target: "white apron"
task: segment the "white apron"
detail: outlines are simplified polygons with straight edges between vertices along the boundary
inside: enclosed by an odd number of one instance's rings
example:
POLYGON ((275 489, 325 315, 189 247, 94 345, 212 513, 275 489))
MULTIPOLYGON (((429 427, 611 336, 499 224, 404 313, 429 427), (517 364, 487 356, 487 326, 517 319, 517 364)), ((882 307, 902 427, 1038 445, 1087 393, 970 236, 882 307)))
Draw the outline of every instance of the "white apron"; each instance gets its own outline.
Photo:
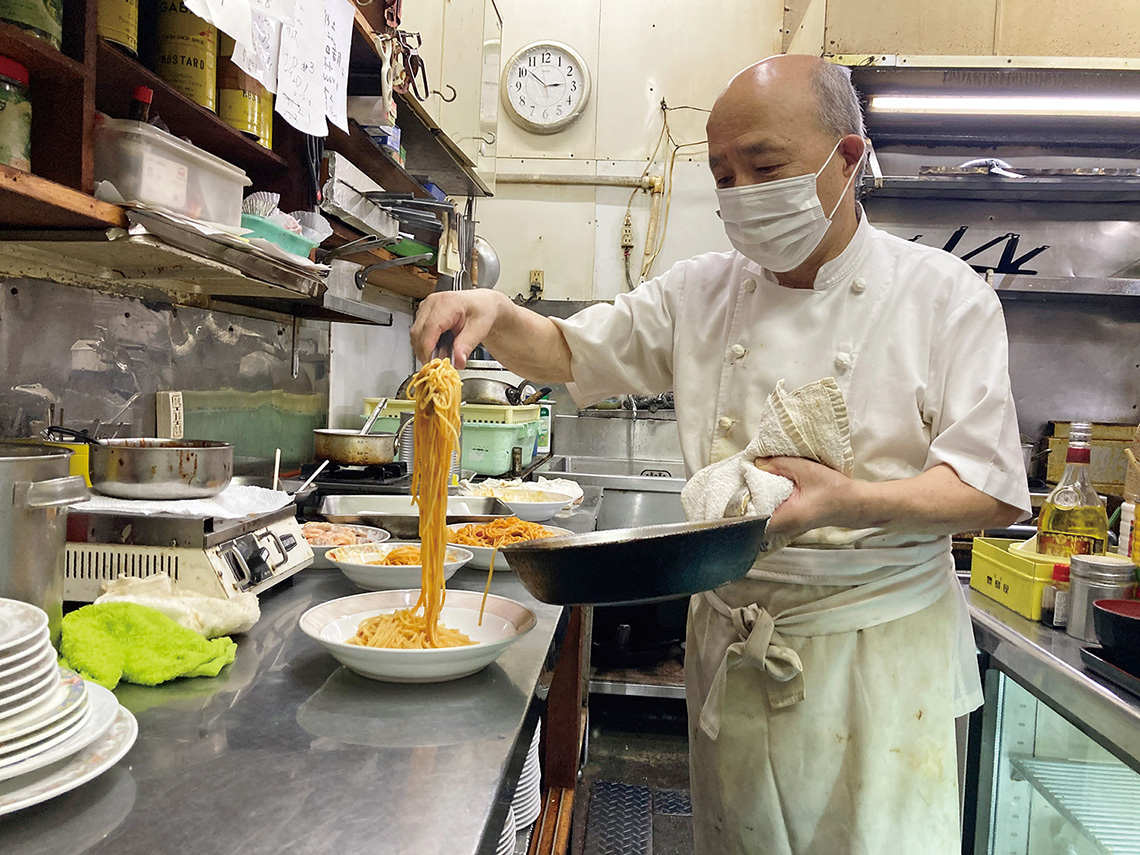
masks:
POLYGON ((960 851, 954 719, 962 651, 959 641, 964 602, 954 578, 946 540, 912 547, 887 549, 785 549, 765 559, 742 581, 694 598, 690 605, 685 673, 689 718, 694 833, 697 855, 828 855, 898 853, 948 854, 960 851))

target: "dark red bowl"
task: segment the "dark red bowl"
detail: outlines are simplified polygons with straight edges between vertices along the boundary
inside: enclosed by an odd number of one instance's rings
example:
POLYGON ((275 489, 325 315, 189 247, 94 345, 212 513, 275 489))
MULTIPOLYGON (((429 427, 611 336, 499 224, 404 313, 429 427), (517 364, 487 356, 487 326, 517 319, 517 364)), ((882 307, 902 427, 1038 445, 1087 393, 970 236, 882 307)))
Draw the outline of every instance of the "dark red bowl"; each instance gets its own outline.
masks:
POLYGON ((1124 665, 1135 673, 1140 664, 1140 600, 1105 599, 1094 601, 1094 625, 1098 641, 1111 654, 1114 661, 1124 665))

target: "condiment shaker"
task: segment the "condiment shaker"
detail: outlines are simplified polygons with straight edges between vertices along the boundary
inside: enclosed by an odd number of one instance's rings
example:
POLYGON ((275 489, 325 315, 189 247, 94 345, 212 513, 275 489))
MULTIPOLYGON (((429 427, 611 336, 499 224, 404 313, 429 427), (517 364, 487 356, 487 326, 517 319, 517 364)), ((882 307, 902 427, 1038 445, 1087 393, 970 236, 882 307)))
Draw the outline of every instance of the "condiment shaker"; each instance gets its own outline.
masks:
POLYGON ((1072 555, 1070 565, 1070 611, 1066 631, 1072 637, 1091 642, 1096 642, 1093 602, 1102 599, 1127 599, 1133 596, 1136 585, 1136 566, 1128 559, 1114 555, 1072 555))

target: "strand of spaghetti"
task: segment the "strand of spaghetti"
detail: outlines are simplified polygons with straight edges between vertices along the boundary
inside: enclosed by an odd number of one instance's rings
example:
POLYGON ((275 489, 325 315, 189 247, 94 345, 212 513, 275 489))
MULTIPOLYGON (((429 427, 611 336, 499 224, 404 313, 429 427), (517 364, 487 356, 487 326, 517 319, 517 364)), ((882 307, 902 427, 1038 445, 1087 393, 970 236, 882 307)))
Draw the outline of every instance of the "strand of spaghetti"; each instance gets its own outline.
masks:
POLYGON ((482 598, 477 625, 481 626, 494 570, 494 566, 498 551, 498 546, 493 547, 488 569, 488 574, 484 592, 482 598))

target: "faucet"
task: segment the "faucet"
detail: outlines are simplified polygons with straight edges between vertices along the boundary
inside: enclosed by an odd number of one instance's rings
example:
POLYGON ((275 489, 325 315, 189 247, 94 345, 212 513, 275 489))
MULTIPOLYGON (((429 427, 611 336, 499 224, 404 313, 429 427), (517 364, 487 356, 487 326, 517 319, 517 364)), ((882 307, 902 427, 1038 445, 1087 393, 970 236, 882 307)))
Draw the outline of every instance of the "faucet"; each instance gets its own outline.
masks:
POLYGON ((637 416, 637 406, 636 397, 632 394, 626 396, 628 401, 631 412, 631 418, 636 420, 637 416))

